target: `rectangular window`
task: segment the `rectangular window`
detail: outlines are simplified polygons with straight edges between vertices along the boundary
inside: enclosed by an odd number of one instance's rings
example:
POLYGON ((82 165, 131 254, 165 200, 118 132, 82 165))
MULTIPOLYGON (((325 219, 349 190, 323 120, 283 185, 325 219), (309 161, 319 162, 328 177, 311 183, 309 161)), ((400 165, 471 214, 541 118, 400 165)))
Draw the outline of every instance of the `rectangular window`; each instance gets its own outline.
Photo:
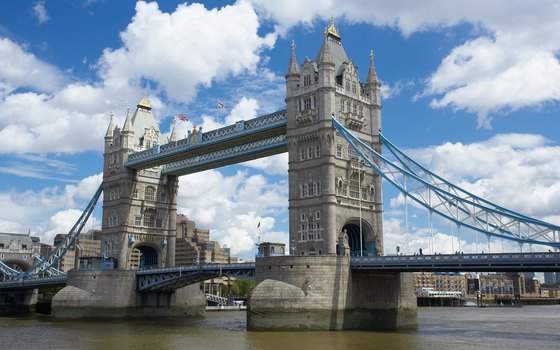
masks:
POLYGON ((311 85, 311 78, 310 74, 308 74, 304 76, 304 86, 308 86, 311 85))
POLYGON ((338 144, 336 147, 336 157, 341 158, 343 157, 342 152, 342 145, 338 144))
POLYGON ((308 197, 310 197, 314 196, 314 189, 315 183, 311 183, 307 186, 308 190, 308 197))
POLYGON ((350 180, 349 183, 349 197, 352 198, 359 199, 359 185, 357 180, 350 180))
POLYGON ((305 98, 304 101, 304 110, 306 110, 306 111, 311 109, 311 99, 309 98, 305 98))
POLYGON ((351 160, 358 160, 358 156, 356 152, 353 147, 349 144, 348 147, 348 159, 351 160))
POLYGON ((313 96, 313 108, 316 109, 317 107, 317 100, 316 96, 313 96))
POLYGON ((300 151, 300 161, 302 161, 306 159, 306 150, 303 148, 301 148, 300 151))
POLYGON ((135 216, 134 219, 134 225, 136 226, 140 226, 142 225, 141 216, 135 216))
POLYGON ((315 194, 318 196, 322 195, 321 194, 321 183, 319 180, 316 184, 316 189, 315 194))
POLYGON ((314 150, 315 152, 314 148, 308 148, 308 158, 311 159, 315 158, 315 155, 314 152, 315 154, 314 150))
POLYGON ((320 147, 318 144, 315 149, 315 155, 316 157, 320 157, 321 153, 320 151, 320 147))
POLYGON ((300 217, 300 221, 305 222, 306 220, 306 218, 305 213, 301 213, 300 217))
POLYGON ((315 214, 315 219, 316 221, 320 220, 321 216, 321 212, 320 211, 316 211, 315 214))

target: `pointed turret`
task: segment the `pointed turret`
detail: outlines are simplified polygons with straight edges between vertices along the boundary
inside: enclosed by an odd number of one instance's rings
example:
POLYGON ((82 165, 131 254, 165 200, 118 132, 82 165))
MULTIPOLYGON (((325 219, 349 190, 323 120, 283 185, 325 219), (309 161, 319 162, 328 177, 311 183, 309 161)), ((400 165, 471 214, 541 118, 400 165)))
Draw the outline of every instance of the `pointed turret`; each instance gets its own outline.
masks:
POLYGON ((365 90, 366 94, 370 96, 372 104, 376 105, 376 106, 380 107, 381 103, 381 88, 380 90, 381 85, 378 78, 374 64, 374 58, 373 49, 370 52, 370 64, 366 81, 365 86, 365 90))
POLYGON ((332 64, 334 67, 334 61, 333 61, 331 52, 330 47, 328 44, 328 37, 329 31, 325 29, 324 36, 324 40, 319 52, 316 58, 316 61, 318 65, 327 64, 332 64))
POLYGON ((172 129, 169 138, 169 142, 173 142, 177 141, 176 121, 177 120, 174 120, 172 127, 172 129))
POLYGON ((123 148, 128 149, 132 149, 133 147, 134 132, 132 127, 132 123, 130 113, 130 104, 127 109, 127 113, 124 124, 122 130, 123 148))
POLYGON ((291 56, 288 68, 288 72, 285 76, 286 82, 286 94, 287 98, 295 94, 295 93, 299 87, 300 82, 300 74, 295 54, 295 43, 292 39, 291 48, 291 56))
POLYGON ((372 49, 370 52, 370 64, 366 81, 368 83, 373 83, 378 82, 378 78, 374 64, 374 54, 372 49))
POLYGON ((296 57, 295 54, 295 44, 294 40, 292 40, 291 47, 291 56, 289 64, 287 73, 286 74, 286 78, 293 75, 297 75, 299 78, 299 70, 296 57))
POLYGON ((113 138, 113 134, 115 126, 114 127, 113 120, 113 112, 111 112, 110 115, 110 120, 105 137, 105 139, 111 139, 113 138))
POLYGON ((132 127, 132 123, 130 113, 130 105, 128 105, 127 109, 127 113, 126 117, 122 130, 123 134, 127 132, 131 132, 133 133, 132 127))
POLYGON ((111 112, 110 115, 110 121, 106 132, 105 139, 105 148, 106 150, 112 146, 113 144, 113 140, 115 127, 113 123, 113 112, 111 112))

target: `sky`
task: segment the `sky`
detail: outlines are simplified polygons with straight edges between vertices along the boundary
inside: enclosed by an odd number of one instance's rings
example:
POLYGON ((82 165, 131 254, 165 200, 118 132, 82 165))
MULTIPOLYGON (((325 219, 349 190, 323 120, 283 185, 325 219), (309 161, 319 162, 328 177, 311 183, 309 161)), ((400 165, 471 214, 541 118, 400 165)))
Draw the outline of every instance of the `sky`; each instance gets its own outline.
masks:
MULTIPOLYGON (((116 125, 122 126, 128 105, 135 106, 146 93, 163 135, 167 135, 176 116, 183 113, 190 121, 178 123, 180 138, 195 125, 206 131, 285 108, 285 78, 293 39, 299 65, 307 57, 314 58, 321 44, 324 30, 334 16, 344 48, 365 81, 371 49, 375 54, 375 65, 382 84, 382 131, 387 138, 427 167, 456 184, 504 207, 560 225, 560 61, 560 5, 557 1, 537 0, 404 1, 326 0, 295 1, 255 0, 193 2, 163 1, 53 0, 31 1, 0 1, 0 232, 29 233, 50 244, 55 234, 68 232, 101 183, 103 138, 113 111, 116 125), (216 104, 218 98, 227 105, 223 110, 216 104)), ((232 254, 250 260, 258 241, 288 242, 287 154, 181 177, 177 210, 211 231, 211 238, 231 248, 232 254)), ((457 233, 452 225, 435 218, 433 232, 428 229, 427 212, 411 207, 406 235, 403 199, 388 183, 383 184, 385 254, 394 254, 397 246, 409 253, 421 248, 441 253, 488 251, 487 239, 472 232, 457 233)), ((517 244, 491 239, 490 251, 519 251, 517 244)), ((101 202, 86 228, 100 228, 101 202)))

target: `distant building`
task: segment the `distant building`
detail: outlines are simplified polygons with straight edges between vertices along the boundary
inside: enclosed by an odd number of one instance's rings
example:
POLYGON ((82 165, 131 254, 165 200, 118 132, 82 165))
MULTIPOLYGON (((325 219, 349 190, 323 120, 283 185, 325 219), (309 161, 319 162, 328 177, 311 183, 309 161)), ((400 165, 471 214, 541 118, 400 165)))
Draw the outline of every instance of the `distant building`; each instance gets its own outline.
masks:
POLYGON ((0 261, 17 270, 26 270, 32 266, 34 262, 33 255, 40 255, 41 247, 39 237, 33 237, 28 234, 6 233, 0 233, 0 261))
POLYGON ((559 282, 560 282, 560 273, 554 272, 545 272, 544 275, 544 280, 545 284, 549 285, 553 285, 559 282))
POLYGON ((415 280, 415 289, 417 292, 428 289, 439 292, 460 293, 461 296, 467 296, 467 280, 466 276, 459 273, 440 273, 418 272, 414 272, 415 280))
POLYGON ((281 255, 285 255, 285 244, 283 243, 279 243, 263 242, 258 245, 258 257, 277 256, 281 255))
MULTIPOLYGON (((238 257, 232 257, 230 253, 230 248, 221 246, 218 242, 210 240, 210 230, 197 228, 195 222, 189 219, 183 213, 176 216, 176 224, 177 230, 175 262, 177 266, 211 263, 238 263, 238 257)), ((223 278, 221 277, 205 281, 202 287, 204 292, 209 294, 220 295, 221 291, 220 285, 225 285, 230 286, 234 278, 223 278)))
MULTIPOLYGON (((102 231, 98 230, 89 230, 76 239, 76 244, 79 250, 79 257, 101 257, 101 240, 97 239, 98 235, 102 231)), ((62 271, 68 271, 76 267, 76 245, 71 245, 60 261, 57 268, 62 271)), ((54 246, 58 246, 65 238, 66 234, 57 234, 54 239, 53 244, 54 246)))
POLYGON ((184 214, 179 214, 176 219, 177 234, 175 262, 177 266, 209 263, 235 263, 238 261, 237 257, 232 257, 230 253, 230 248, 221 246, 218 242, 210 240, 210 231, 206 229, 198 229, 194 221, 188 219, 184 214))

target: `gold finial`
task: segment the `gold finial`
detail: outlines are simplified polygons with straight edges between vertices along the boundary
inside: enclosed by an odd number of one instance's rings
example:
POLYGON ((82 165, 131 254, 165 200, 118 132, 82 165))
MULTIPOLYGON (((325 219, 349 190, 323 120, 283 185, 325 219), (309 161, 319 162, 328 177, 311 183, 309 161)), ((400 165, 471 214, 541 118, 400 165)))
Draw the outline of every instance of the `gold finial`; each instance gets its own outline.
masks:
POLYGON ((334 16, 332 16, 331 19, 331 23, 329 27, 328 28, 328 33, 338 38, 340 38, 338 32, 338 31, 335 26, 334 20, 334 16))
POLYGON ((147 99, 147 95, 148 94, 144 93, 144 97, 138 102, 138 106, 139 106, 147 108, 151 108, 151 107, 148 100, 147 99))

